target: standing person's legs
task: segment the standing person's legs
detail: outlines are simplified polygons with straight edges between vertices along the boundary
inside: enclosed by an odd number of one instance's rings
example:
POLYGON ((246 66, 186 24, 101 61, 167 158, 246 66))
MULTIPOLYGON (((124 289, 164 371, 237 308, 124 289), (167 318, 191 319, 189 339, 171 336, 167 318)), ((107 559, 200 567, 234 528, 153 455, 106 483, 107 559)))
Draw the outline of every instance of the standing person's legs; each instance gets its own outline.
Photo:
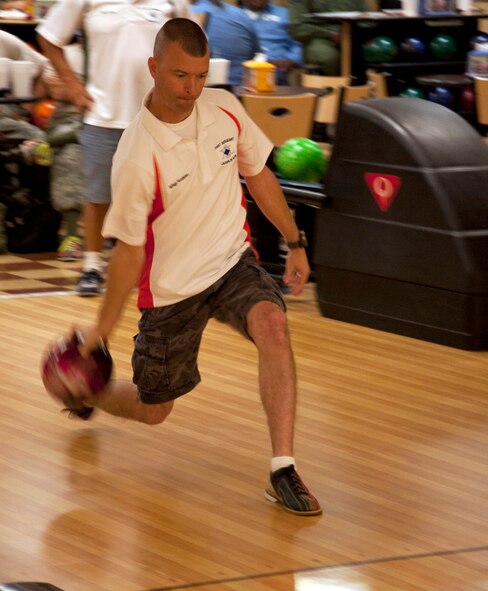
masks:
POLYGON ((78 283, 78 294, 83 295, 94 295, 102 292, 104 266, 101 254, 104 241, 101 233, 105 215, 111 202, 111 191, 110 180, 112 159, 123 131, 122 129, 103 128, 84 124, 81 129, 80 140, 83 151, 83 160, 86 183, 86 203, 84 209, 85 248, 82 274, 78 283))

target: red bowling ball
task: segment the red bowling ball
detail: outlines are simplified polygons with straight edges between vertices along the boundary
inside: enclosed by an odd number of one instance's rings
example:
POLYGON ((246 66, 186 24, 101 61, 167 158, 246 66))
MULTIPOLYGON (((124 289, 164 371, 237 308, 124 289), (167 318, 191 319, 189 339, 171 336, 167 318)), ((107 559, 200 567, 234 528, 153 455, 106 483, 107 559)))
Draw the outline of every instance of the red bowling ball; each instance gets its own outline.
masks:
POLYGON ((474 92, 472 88, 468 87, 469 88, 465 88, 461 91, 460 98, 460 111, 468 113, 474 112, 475 108, 475 99, 474 92))
POLYGON ((41 363, 41 375, 43 383, 48 393, 58 400, 63 402, 69 399, 78 398, 82 399, 87 396, 96 394, 102 390, 110 379, 113 365, 111 355, 103 343, 86 358, 82 357, 78 348, 83 338, 80 333, 75 333, 71 338, 59 337, 48 349, 41 363))

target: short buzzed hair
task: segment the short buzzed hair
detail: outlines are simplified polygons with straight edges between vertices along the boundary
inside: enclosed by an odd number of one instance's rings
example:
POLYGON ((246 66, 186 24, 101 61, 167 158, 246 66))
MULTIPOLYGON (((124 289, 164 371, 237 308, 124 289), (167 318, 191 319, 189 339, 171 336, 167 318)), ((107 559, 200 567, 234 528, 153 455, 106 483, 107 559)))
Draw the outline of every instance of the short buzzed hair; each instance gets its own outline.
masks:
POLYGON ((179 43, 185 52, 195 57, 203 57, 208 51, 208 41, 204 31, 196 22, 186 18, 174 18, 167 21, 160 29, 156 37, 154 45, 154 57, 157 58, 163 53, 165 45, 171 42, 175 42, 179 43))

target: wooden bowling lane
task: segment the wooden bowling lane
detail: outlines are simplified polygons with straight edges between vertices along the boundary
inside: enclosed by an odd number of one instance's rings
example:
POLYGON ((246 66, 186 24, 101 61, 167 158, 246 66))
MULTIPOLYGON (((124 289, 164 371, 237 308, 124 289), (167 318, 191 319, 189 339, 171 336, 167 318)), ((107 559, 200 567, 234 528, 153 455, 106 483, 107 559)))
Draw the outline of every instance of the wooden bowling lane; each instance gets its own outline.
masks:
MULTIPOLYGON (((256 355, 253 346, 224 326, 211 321, 203 340, 200 361, 202 385, 175 405, 175 411, 162 426, 150 427, 98 414, 87 424, 69 420, 43 390, 38 367, 46 343, 75 324, 86 325, 94 319, 101 298, 84 299, 70 294, 0 298, 0 449, 0 581, 45 581, 65 591, 140 591, 178 589, 217 591, 477 591, 488 588, 488 513, 485 506, 488 487, 488 353, 463 351, 326 319, 318 312, 313 285, 297 299, 288 297, 290 328, 296 354, 299 383, 296 453, 299 472, 324 506, 323 517, 298 518, 263 500, 269 457, 267 430, 257 393, 256 355)), ((133 298, 110 344, 118 377, 129 377, 131 341, 138 317, 133 298)))
MULTIPOLYGON (((487 589, 488 550, 460 549, 452 553, 435 553, 414 557, 386 557, 377 561, 367 561, 343 566, 339 565, 311 570, 298 571, 275 575, 235 581, 217 582, 196 587, 199 591, 398 591, 480 591, 487 589)), ((172 589, 191 590, 195 587, 172 587, 172 589)))

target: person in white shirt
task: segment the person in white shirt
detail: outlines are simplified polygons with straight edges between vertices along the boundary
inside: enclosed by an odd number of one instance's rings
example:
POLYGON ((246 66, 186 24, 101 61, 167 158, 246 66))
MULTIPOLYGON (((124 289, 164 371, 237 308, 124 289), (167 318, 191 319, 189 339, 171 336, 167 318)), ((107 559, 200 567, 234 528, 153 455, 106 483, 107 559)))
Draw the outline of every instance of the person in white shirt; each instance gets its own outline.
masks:
POLYGON ((39 75, 48 62, 46 58, 32 48, 24 41, 12 34, 2 30, 0 30, 0 57, 4 57, 12 60, 21 61, 30 61, 34 63, 38 66, 39 75))
POLYGON ((293 449, 296 391, 295 365, 288 333, 284 299, 276 282, 258 263, 252 249, 239 173, 259 207, 289 242, 289 248, 284 279, 293 295, 300 294, 310 274, 304 241, 291 214, 278 181, 266 164, 273 145, 246 114, 238 100, 225 90, 203 89, 209 66, 208 41, 202 29, 190 19, 178 18, 168 21, 157 35, 153 56, 147 61, 155 85, 145 98, 139 114, 122 135, 114 160, 112 175, 113 199, 103 229, 104 236, 118 239, 109 263, 107 287, 96 324, 85 330, 81 351, 84 356, 110 337, 134 284, 139 284, 138 306, 142 312, 133 355, 133 382, 113 380, 95 397, 83 391, 66 402, 70 413, 87 420, 96 406, 112 414, 154 425, 163 422, 171 412, 176 399, 191 391, 200 381, 197 360, 202 333, 210 317, 226 322, 255 344, 259 355, 260 393, 269 426, 272 451, 270 479, 265 498, 282 505, 285 510, 298 515, 320 515, 321 506, 296 473, 293 449))
POLYGON ((142 98, 152 83, 145 65, 157 32, 167 19, 178 16, 191 16, 186 0, 61 0, 49 10, 46 18, 36 29, 40 45, 66 86, 68 97, 84 115, 84 123, 79 137, 83 152, 87 199, 84 210, 85 247, 83 269, 78 285, 79 295, 95 295, 103 290, 103 261, 101 253, 104 242, 101 233, 104 218, 110 203, 110 174, 112 158, 122 132, 137 114, 142 98), (78 31, 84 31, 87 55, 86 82, 82 81, 71 68, 62 50, 78 31))
POLYGON ((7 60, 32 62, 34 65, 34 74, 32 77, 32 92, 33 96, 38 96, 40 92, 38 89, 38 83, 41 77, 43 71, 48 64, 48 60, 40 53, 31 47, 24 41, 14 35, 0 29, 0 58, 7 58, 7 60))

